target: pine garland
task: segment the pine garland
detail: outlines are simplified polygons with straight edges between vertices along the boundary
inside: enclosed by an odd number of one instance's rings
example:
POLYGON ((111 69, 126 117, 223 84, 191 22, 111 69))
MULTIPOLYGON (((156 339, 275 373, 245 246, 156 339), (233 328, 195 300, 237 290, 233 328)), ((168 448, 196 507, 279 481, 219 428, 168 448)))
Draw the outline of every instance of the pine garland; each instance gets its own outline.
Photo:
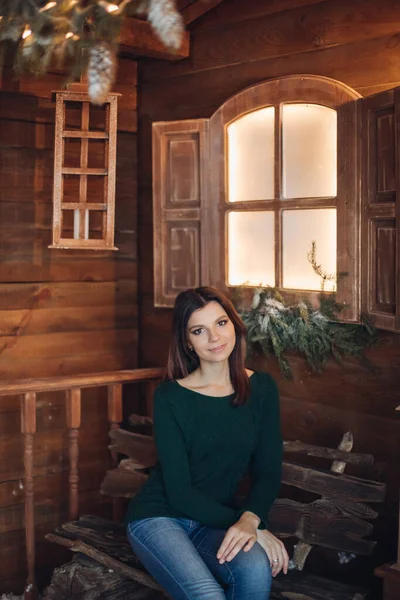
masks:
MULTIPOLYGON (((296 352, 303 356, 313 371, 321 373, 329 357, 333 357, 341 365, 345 357, 355 356, 368 368, 373 369, 363 352, 376 342, 376 332, 371 323, 363 316, 361 324, 347 324, 338 322, 339 315, 345 307, 337 303, 335 293, 326 294, 322 292, 319 296, 319 305, 315 308, 306 298, 292 304, 287 303, 277 289, 272 287, 259 287, 254 293, 250 309, 238 309, 247 328, 247 337, 250 353, 258 346, 268 358, 273 355, 277 358, 281 372, 285 378, 292 379, 292 372, 286 354, 296 352)), ((320 275, 322 291, 327 280, 336 282, 337 276, 326 274, 316 260, 315 244, 313 243, 308 259, 315 272, 320 275)), ((240 288, 236 293, 235 304, 240 306, 242 294, 240 288)))
POLYGON ((40 0, 0 0, 0 60, 7 44, 11 43, 17 47, 15 67, 18 75, 25 73, 44 75, 52 63, 67 70, 68 80, 76 80, 86 68, 91 56, 98 56, 104 61, 104 56, 97 50, 106 48, 109 55, 107 76, 104 80, 103 96, 115 78, 115 65, 118 46, 118 39, 123 18, 127 15, 146 15, 155 32, 166 46, 173 50, 179 49, 181 43, 184 29, 182 17, 176 8, 175 0, 58 0, 54 1, 40 0), (111 67, 114 71, 110 77, 111 67))

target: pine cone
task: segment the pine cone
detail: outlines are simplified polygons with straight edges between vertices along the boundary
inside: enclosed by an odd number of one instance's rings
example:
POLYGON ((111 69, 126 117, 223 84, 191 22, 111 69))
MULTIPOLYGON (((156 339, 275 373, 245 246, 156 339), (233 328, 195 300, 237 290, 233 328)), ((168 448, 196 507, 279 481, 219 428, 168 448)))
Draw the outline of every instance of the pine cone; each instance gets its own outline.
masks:
POLYGON ((150 0, 148 15, 148 19, 156 33, 164 44, 171 49, 178 50, 181 46, 184 29, 183 20, 181 14, 177 11, 174 0, 150 0))
POLYGON ((94 104, 101 105, 105 103, 108 95, 115 80, 116 74, 116 66, 117 64, 115 52, 111 45, 105 42, 101 42, 90 48, 89 52, 88 73, 88 85, 90 101, 94 104))

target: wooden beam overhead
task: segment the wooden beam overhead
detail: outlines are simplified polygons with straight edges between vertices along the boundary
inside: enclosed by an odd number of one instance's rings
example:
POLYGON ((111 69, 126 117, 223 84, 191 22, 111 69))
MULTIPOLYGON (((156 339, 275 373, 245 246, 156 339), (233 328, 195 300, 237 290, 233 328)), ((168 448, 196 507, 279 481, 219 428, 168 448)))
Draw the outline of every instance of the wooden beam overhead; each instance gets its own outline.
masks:
POLYGON ((185 31, 184 33, 181 47, 176 51, 167 48, 156 35, 148 21, 127 17, 123 23, 119 39, 121 51, 140 56, 144 56, 167 59, 168 60, 180 60, 188 57, 190 49, 190 34, 185 31))
POLYGON ((187 25, 202 16, 207 12, 222 2, 222 0, 196 0, 190 4, 185 7, 181 12, 185 25, 187 25))

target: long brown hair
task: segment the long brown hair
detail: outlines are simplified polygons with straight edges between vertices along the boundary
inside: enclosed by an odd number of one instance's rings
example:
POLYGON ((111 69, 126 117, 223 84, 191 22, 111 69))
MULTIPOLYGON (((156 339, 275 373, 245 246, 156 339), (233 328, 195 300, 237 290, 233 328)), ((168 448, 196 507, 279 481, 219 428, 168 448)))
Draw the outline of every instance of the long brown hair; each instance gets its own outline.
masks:
POLYGON ((196 354, 190 351, 187 342, 187 334, 188 322, 193 312, 202 308, 212 301, 219 303, 224 310, 234 326, 236 337, 235 345, 229 357, 230 378, 235 392, 235 397, 232 403, 237 406, 243 404, 248 400, 250 392, 250 381, 245 369, 245 361, 246 345, 245 341, 246 329, 244 324, 230 300, 217 290, 211 287, 199 287, 185 290, 178 295, 175 301, 173 316, 172 336, 167 366, 166 379, 173 380, 184 378, 198 368, 200 361, 196 354))

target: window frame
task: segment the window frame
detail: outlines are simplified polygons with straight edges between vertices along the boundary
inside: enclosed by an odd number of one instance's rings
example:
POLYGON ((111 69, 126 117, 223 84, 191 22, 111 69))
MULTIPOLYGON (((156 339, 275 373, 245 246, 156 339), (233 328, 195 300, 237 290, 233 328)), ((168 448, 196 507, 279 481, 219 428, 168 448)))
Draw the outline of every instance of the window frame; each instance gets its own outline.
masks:
POLYGON ((227 231, 227 215, 230 211, 247 210, 275 210, 275 262, 276 286, 288 300, 294 297, 308 297, 312 302, 316 301, 321 291, 286 290, 281 288, 282 276, 281 250, 282 246, 281 211, 289 209, 336 207, 337 211, 337 273, 347 273, 346 277, 339 279, 337 289, 337 301, 345 305, 341 318, 347 321, 358 321, 360 313, 359 269, 360 219, 361 192, 360 185, 360 112, 357 100, 361 97, 357 92, 341 82, 324 77, 309 75, 294 75, 262 82, 240 92, 222 105, 210 119, 209 133, 210 137, 210 202, 207 218, 209 264, 212 268, 209 273, 209 283, 229 293, 230 287, 227 283, 228 238, 227 231), (276 151, 281 148, 281 105, 288 103, 302 103, 319 104, 336 110, 338 127, 337 142, 338 146, 337 169, 338 177, 336 198, 308 199, 280 199, 281 191, 280 187, 282 166, 281 153, 276 151), (275 200, 228 202, 227 126, 247 113, 274 105, 276 113, 275 126, 275 200))

